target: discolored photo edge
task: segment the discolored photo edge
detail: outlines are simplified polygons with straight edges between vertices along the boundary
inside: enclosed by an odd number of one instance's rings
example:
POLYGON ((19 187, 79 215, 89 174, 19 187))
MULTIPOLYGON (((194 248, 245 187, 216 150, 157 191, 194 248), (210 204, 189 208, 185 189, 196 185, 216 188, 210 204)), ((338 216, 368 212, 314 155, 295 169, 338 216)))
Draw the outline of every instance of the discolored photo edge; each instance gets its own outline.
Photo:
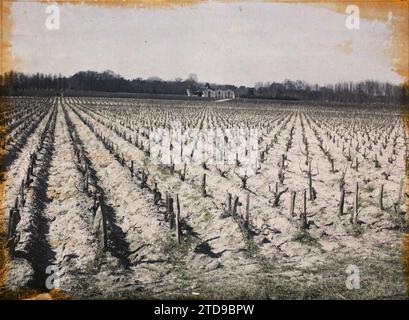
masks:
MULTIPOLYGON (((371 21, 375 20, 385 22, 389 12, 392 12, 395 18, 389 26, 391 33, 391 45, 387 53, 392 64, 394 71, 404 78, 404 82, 402 86, 402 99, 400 103, 401 118, 407 132, 409 135, 409 0, 374 0, 370 1, 350 0, 305 0, 286 0, 276 1, 267 0, 259 2, 274 3, 298 3, 322 7, 338 13, 345 13, 345 7, 349 4, 359 5, 362 18, 371 21)), ((7 279, 10 260, 7 248, 7 228, 4 224, 6 212, 4 206, 5 182, 7 175, 3 160, 4 150, 0 147, 0 282, 0 299, 66 299, 70 297, 57 289, 49 292, 26 291, 18 292, 3 292, 2 287, 7 279)), ((88 5, 111 8, 121 7, 128 8, 169 8, 181 6, 192 6, 205 2, 200 0, 73 0, 56 0, 52 1, 34 0, 33 2, 81 5, 88 5)), ((11 6, 14 0, 0 0, 0 10, 1 16, 0 20, 1 30, 0 55, 0 76, 14 69, 17 62, 13 60, 11 39, 13 28, 13 22, 11 18, 11 6)), ((402 235, 402 268, 405 276, 406 290, 409 297, 409 234, 407 228, 406 233, 402 235)), ((1 140, 6 139, 7 123, 3 112, 9 103, 6 95, 0 95, 0 134, 1 140)), ((406 145, 405 169, 403 173, 405 179, 404 188, 404 199, 407 209, 406 215, 409 219, 409 170, 408 145, 406 145)), ((237 0, 219 0, 218 2, 232 3, 237 2, 248 2, 237 0)), ((1 85, 8 85, 3 83, 1 85)))

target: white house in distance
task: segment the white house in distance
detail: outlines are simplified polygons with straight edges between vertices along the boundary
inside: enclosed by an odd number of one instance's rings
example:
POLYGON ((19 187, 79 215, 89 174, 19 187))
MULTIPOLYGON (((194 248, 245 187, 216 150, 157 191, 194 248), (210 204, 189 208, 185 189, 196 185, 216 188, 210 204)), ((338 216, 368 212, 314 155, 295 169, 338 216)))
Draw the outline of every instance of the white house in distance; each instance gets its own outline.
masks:
POLYGON ((226 90, 222 89, 217 89, 211 88, 209 84, 206 84, 206 86, 204 90, 203 91, 202 97, 210 98, 227 99, 231 99, 235 98, 235 94, 233 90, 227 89, 226 90))
POLYGON ((188 96, 200 96, 206 98, 227 99, 234 99, 235 97, 235 93, 233 90, 227 89, 217 89, 211 88, 209 84, 206 84, 205 88, 197 92, 193 93, 188 89, 187 92, 188 96))

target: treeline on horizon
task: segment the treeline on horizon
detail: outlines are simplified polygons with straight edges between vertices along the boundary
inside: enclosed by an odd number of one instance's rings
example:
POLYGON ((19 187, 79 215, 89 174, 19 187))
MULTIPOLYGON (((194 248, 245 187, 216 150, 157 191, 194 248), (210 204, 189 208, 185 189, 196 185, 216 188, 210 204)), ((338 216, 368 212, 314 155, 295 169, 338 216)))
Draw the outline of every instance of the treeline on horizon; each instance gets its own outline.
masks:
MULTIPOLYGON (((153 95, 157 94, 170 95, 186 95, 188 89, 195 93, 206 85, 199 82, 193 73, 186 80, 178 79, 166 81, 156 77, 145 79, 138 78, 129 80, 109 70, 103 72, 87 71, 81 71, 69 77, 39 73, 33 74, 26 74, 12 71, 0 76, 0 94, 5 95, 22 95, 35 92, 53 92, 58 93, 70 91, 86 92, 90 91, 97 92, 140 93, 153 95)), ((276 82, 257 83, 254 87, 210 84, 214 88, 231 89, 235 91, 236 97, 289 100, 333 101, 344 102, 368 102, 397 103, 402 101, 405 96, 407 100, 408 90, 407 84, 402 86, 371 80, 359 82, 346 82, 324 85, 310 84, 304 81, 296 81, 286 80, 280 83, 276 82)))

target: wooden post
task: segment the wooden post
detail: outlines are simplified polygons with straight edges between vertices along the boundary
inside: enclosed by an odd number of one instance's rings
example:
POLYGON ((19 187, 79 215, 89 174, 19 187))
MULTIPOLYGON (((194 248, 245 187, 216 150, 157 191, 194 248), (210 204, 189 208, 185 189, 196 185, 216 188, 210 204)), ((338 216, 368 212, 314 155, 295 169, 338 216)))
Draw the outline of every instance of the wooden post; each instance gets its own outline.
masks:
POLYGON ((375 152, 375 157, 374 162, 375 168, 380 168, 379 162, 378 159, 377 155, 375 152))
POLYGON ((18 209, 16 209, 12 208, 9 213, 8 230, 8 240, 14 237, 14 235, 16 227, 15 223, 16 219, 16 214, 18 214, 18 209))
POLYGON ((25 203, 25 199, 24 188, 25 183, 24 178, 21 183, 21 191, 20 189, 21 195, 21 203, 23 207, 25 203))
POLYGON ((131 177, 135 176, 134 175, 134 163, 132 159, 131 161, 131 165, 130 169, 131 173, 131 177))
POLYGON ((14 208, 12 208, 9 212, 8 229, 7 236, 7 240, 10 240, 13 236, 13 224, 14 208))
POLYGON ((176 196, 176 214, 175 221, 176 235, 176 239, 179 246, 180 243, 181 232, 180 225, 180 204, 178 194, 176 196))
POLYGON ((15 234, 17 225, 20 220, 20 216, 19 211, 20 210, 12 208, 10 211, 9 217, 8 228, 8 235, 7 240, 10 254, 12 255, 14 252, 14 245, 15 247, 14 238, 15 234))
POLYGON ((165 221, 168 221, 170 213, 170 201, 169 199, 170 197, 168 192, 166 192, 165 200, 166 204, 166 208, 165 221))
POLYGON ((161 194, 158 189, 157 187, 157 183, 156 182, 153 190, 154 196, 154 204, 157 205, 158 205, 160 200, 161 200, 161 194))
POLYGON ((344 209, 345 193, 345 189, 343 186, 340 190, 340 194, 339 209, 339 213, 338 211, 339 216, 342 216, 343 214, 344 209))
POLYGON ((182 181, 185 181, 186 175, 186 161, 184 164, 182 177, 182 181))
POLYGON ((141 183, 141 188, 146 188, 148 186, 147 183, 148 178, 147 174, 146 174, 144 169, 142 170, 141 183))
POLYGON ((307 203, 307 192, 308 191, 304 190, 303 199, 303 211, 301 214, 301 222, 300 226, 301 230, 306 230, 308 226, 307 219, 307 207, 306 209, 307 203))
POLYGON ((397 200, 395 206, 395 212, 398 213, 400 212, 401 201, 401 197, 403 189, 404 178, 402 178, 400 182, 399 191, 398 190, 397 200))
POLYGON ((166 213, 165 220, 169 222, 169 226, 171 230, 172 229, 174 225, 172 224, 174 223, 173 220, 173 200, 169 193, 170 192, 166 192, 166 213))
POLYGON ((169 219, 169 225, 170 229, 173 229, 175 227, 174 222, 174 212, 173 203, 173 199, 170 195, 169 200, 169 206, 170 210, 169 219))
POLYGON ((206 174, 203 174, 202 182, 201 191, 202 197, 206 197, 207 196, 206 189, 206 174))
POLYGON ((99 195, 95 210, 95 213, 93 221, 93 232, 96 236, 100 242, 99 243, 102 249, 105 250, 107 247, 107 236, 106 221, 105 216, 103 211, 102 200, 102 195, 99 195))
POLYGON ((28 187, 30 183, 30 174, 32 166, 31 163, 28 168, 26 176, 26 181, 28 187))
POLYGON ((383 203, 383 197, 384 189, 384 185, 382 184, 380 189, 379 198, 379 204, 380 210, 384 210, 383 203))
POLYGON ((96 189, 93 194, 93 214, 95 217, 95 213, 97 209, 97 196, 96 189))
POLYGON ((247 193, 246 204, 246 208, 245 223, 245 227, 247 228, 249 227, 250 213, 250 193, 247 193))
POLYGON ((311 162, 309 162, 308 169, 308 176, 309 192, 309 200, 312 201, 313 199, 312 182, 312 175, 311 166, 311 162))
POLYGON ((292 191, 291 193, 290 204, 290 215, 293 216, 294 216, 295 204, 296 195, 296 191, 292 191))
POLYGON ((87 169, 85 176, 85 191, 88 195, 89 183, 88 171, 87 169))
POLYGON ((106 250, 107 248, 107 225, 106 218, 104 213, 102 199, 102 195, 99 195, 99 206, 101 210, 102 226, 102 237, 103 249, 106 250))
POLYGON ((234 200, 233 208, 232 213, 232 215, 234 218, 237 214, 237 210, 239 202, 239 199, 237 195, 234 200))
POLYGON ((227 213, 229 217, 232 213, 232 197, 230 193, 227 193, 227 201, 226 199, 227 205, 226 203, 227 207, 227 213))
POLYGON ((354 210, 352 218, 352 222, 354 225, 357 221, 357 218, 359 206, 359 186, 358 182, 356 182, 355 189, 354 206, 354 210))

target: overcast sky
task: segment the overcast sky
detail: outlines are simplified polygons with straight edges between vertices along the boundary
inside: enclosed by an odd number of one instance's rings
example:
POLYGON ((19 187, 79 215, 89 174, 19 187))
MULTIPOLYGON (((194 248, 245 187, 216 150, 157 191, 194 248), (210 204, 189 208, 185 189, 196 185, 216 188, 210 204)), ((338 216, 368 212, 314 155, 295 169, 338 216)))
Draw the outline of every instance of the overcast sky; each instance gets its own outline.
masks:
POLYGON ((229 3, 207 2, 199 5, 161 9, 121 8, 104 8, 82 5, 60 5, 60 30, 48 30, 45 25, 47 16, 45 4, 27 2, 12 4, 12 16, 14 27, 12 42, 12 50, 19 71, 29 72, 60 73, 68 76, 80 70, 90 70, 101 71, 109 69, 128 78, 157 76, 167 80, 186 77, 191 73, 196 73, 200 81, 252 86, 259 81, 304 80, 319 84, 343 81, 373 79, 398 83, 402 80, 392 69, 391 62, 386 52, 389 44, 390 33, 385 24, 361 19, 360 30, 348 30, 345 25, 346 16, 321 8, 299 4, 243 3, 229 3))

